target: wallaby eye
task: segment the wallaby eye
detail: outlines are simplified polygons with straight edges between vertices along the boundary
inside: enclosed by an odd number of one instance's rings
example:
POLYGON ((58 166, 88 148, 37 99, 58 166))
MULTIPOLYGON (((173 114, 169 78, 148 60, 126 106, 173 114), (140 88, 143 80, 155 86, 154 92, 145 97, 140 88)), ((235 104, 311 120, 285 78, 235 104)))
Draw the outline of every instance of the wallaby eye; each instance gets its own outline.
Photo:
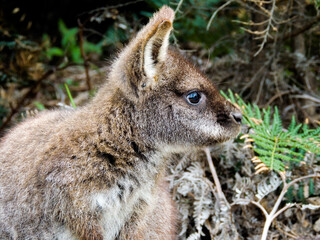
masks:
POLYGON ((194 91, 192 92, 191 92, 186 95, 186 99, 189 104, 194 105, 198 105, 201 99, 201 94, 199 92, 195 91, 194 91))

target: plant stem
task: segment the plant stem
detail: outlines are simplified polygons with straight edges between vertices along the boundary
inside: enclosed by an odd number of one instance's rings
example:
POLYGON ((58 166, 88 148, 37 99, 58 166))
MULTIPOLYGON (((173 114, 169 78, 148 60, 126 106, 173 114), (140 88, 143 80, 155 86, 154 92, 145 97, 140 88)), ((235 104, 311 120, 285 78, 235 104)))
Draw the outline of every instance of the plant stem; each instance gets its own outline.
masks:
POLYGON ((283 198, 289 187, 299 181, 310 178, 319 178, 320 176, 320 175, 316 174, 304 176, 296 179, 288 183, 286 183, 286 179, 284 175, 282 174, 278 174, 281 176, 283 183, 283 188, 272 210, 269 214, 266 215, 266 220, 263 231, 262 235, 261 240, 266 240, 267 238, 268 231, 270 227, 271 224, 276 217, 287 209, 295 205, 296 204, 288 204, 282 208, 278 211, 277 211, 283 198))
POLYGON ((73 98, 69 89, 68 85, 65 83, 64 85, 66 90, 72 106, 75 110, 76 108, 76 106, 73 100, 73 98))
POLYGON ((209 148, 205 148, 204 151, 206 153, 208 164, 209 162, 209 167, 213 177, 214 182, 216 187, 218 198, 217 200, 221 206, 221 201, 224 201, 229 210, 230 209, 230 205, 226 199, 226 198, 222 190, 220 182, 216 171, 212 160, 209 148))
POLYGON ((213 20, 218 12, 220 11, 227 6, 233 2, 233 0, 230 0, 228 1, 215 10, 214 12, 210 18, 209 22, 208 22, 206 30, 208 31, 211 25, 213 20))

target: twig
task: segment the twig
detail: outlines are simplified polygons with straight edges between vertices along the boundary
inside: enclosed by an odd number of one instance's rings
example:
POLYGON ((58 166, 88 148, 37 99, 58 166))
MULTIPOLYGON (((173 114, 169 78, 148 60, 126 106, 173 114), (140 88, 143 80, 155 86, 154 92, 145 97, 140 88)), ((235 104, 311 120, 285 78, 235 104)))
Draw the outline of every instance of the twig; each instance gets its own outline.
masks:
POLYGON ((268 231, 270 227, 271 224, 276 217, 287 209, 295 205, 296 204, 288 204, 282 208, 278 211, 277 211, 280 204, 288 189, 294 184, 299 181, 310 178, 319 178, 320 176, 320 175, 316 174, 304 176, 296 179, 288 183, 286 183, 286 178, 284 174, 280 173, 279 175, 281 176, 283 183, 283 188, 272 210, 267 216, 262 235, 261 240, 266 240, 267 238, 268 231))
POLYGON ((32 52, 37 52, 41 51, 41 48, 39 47, 34 47, 36 46, 33 47, 28 45, 24 43, 18 39, 13 40, 18 44, 16 45, 18 45, 24 49, 26 49, 32 52))
POLYGON ((290 97, 294 98, 298 98, 305 99, 318 103, 320 103, 320 99, 317 98, 306 94, 301 94, 303 95, 293 95, 290 97))
POLYGON ((207 26, 206 30, 208 31, 211 25, 213 20, 219 11, 220 11, 227 6, 233 2, 233 0, 230 0, 228 1, 222 5, 216 10, 215 10, 210 19, 207 25, 207 26))
POLYGON ((83 25, 80 21, 80 19, 78 19, 79 32, 80 48, 81 55, 84 61, 83 65, 84 65, 86 77, 86 81, 88 90, 90 91, 92 88, 89 72, 89 68, 88 59, 84 52, 83 45, 83 25))
POLYGON ((178 4, 176 9, 175 10, 175 14, 177 14, 178 13, 181 6, 184 0, 180 0, 178 4))
POLYGON ((291 93, 292 93, 292 90, 287 90, 289 91, 284 91, 277 94, 272 97, 265 105, 265 107, 270 106, 271 103, 276 99, 283 96, 284 95, 291 93))
POLYGON ((204 180, 208 185, 211 191, 217 200, 218 198, 216 188, 217 187, 213 188, 213 183, 209 180, 206 178, 204 178, 204 180))
POLYGON ((257 104, 260 98, 260 97, 262 90, 265 80, 265 77, 266 73, 262 74, 264 75, 260 82, 258 92, 256 96, 256 98, 254 102, 255 103, 257 104))
MULTIPOLYGON (((269 4, 272 2, 270 1, 265 1, 259 0, 259 3, 264 4, 269 4)), ((246 0, 249 2, 257 3, 257 0, 246 0)))
MULTIPOLYGON (((264 7, 260 0, 256 1, 257 0, 253 1, 252 1, 255 5, 257 7, 263 12, 266 13, 264 14, 270 17, 272 17, 272 13, 264 7)), ((273 1, 275 0, 271 0, 268 4, 275 2, 273 1)))
POLYGON ((247 83, 242 89, 240 93, 241 96, 254 82, 255 82, 263 70, 270 64, 268 60, 267 62, 266 62, 257 70, 252 78, 251 78, 250 82, 247 83))
POLYGON ((241 29, 253 35, 264 35, 261 37, 257 37, 254 39, 265 38, 263 37, 267 34, 269 33, 267 33, 268 29, 266 29, 262 31, 257 31, 259 30, 253 31, 252 30, 245 28, 241 27, 241 29))
POLYGON ((250 22, 246 22, 238 20, 232 20, 232 22, 238 23, 244 25, 254 26, 258 26, 263 25, 269 21, 267 20, 260 22, 256 23, 251 21, 250 22))
POLYGON ((290 187, 296 183, 302 180, 310 178, 320 178, 320 174, 315 174, 301 177, 294 180, 288 183, 286 183, 286 178, 284 173, 282 172, 278 172, 283 182, 283 187, 281 192, 273 208, 269 214, 264 207, 258 202, 254 201, 251 201, 247 199, 238 199, 230 205, 232 206, 238 204, 245 203, 249 204, 249 203, 253 204, 259 208, 263 213, 266 219, 262 235, 261 240, 265 240, 267 239, 267 235, 272 222, 282 213, 286 210, 296 205, 295 203, 291 203, 287 204, 279 210, 278 209, 282 201, 282 200, 286 193, 289 188, 290 187))
MULTIPOLYGON (((281 38, 279 39, 282 41, 287 40, 287 39, 295 37, 300 34, 310 29, 314 24, 319 23, 320 17, 320 15, 319 15, 316 17, 308 23, 293 32, 290 32, 286 34, 281 38)), ((269 39, 267 42, 267 44, 271 43, 275 41, 274 39, 269 39)))
MULTIPOLYGON (((204 151, 206 154, 207 160, 209 164, 210 171, 211 171, 216 188, 218 197, 218 202, 221 202, 219 201, 223 200, 228 209, 230 209, 230 205, 226 199, 226 198, 222 190, 220 182, 216 171, 212 160, 209 148, 205 148, 204 151)), ((218 204, 222 205, 221 204, 221 203, 218 204)))
POLYGON ((257 52, 254 55, 254 57, 258 55, 262 50, 264 47, 264 46, 268 39, 270 28, 274 25, 272 24, 274 11, 276 7, 276 0, 272 0, 272 6, 270 12, 269 19, 267 27, 264 31, 265 32, 262 43, 261 43, 259 48, 257 52))
POLYGON ((298 237, 299 236, 286 226, 285 225, 283 226, 278 226, 280 225, 276 220, 275 225, 275 226, 278 230, 280 232, 283 234, 288 236, 292 238, 293 239, 297 239, 298 237), (291 233, 287 232, 289 231, 293 232, 291 233))
POLYGON ((132 1, 119 4, 106 7, 103 7, 99 8, 89 11, 89 15, 90 14, 103 10, 104 11, 109 9, 113 9, 123 7, 134 4, 140 2, 144 1, 142 0, 135 0, 137 1, 132 1))
POLYGON ((259 208, 260 208, 260 209, 263 213, 266 218, 268 217, 268 214, 264 207, 258 202, 254 201, 251 201, 249 202, 255 205, 259 208))
POLYGON ((271 220, 272 221, 278 217, 281 213, 290 208, 296 205, 295 203, 289 203, 287 204, 274 214, 274 215, 271 220))
MULTIPOLYGON (((244 1, 237 0, 233 0, 236 2, 240 5, 246 9, 250 10, 251 12, 260 14, 264 16, 268 17, 268 16, 265 12, 260 10, 261 9, 257 9, 250 4, 248 4, 244 1)), ((272 1, 268 2, 271 3, 271 2, 272 1)), ((253 0, 255 1, 257 0, 253 0)))

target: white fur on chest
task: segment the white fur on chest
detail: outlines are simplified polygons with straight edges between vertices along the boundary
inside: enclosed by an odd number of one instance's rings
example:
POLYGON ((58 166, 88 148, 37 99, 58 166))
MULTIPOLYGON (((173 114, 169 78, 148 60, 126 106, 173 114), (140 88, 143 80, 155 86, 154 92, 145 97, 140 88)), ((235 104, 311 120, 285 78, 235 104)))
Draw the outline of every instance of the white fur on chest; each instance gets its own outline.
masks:
POLYGON ((110 188, 100 192, 95 193, 91 197, 92 208, 97 210, 102 213, 101 224, 104 234, 103 233, 104 240, 113 240, 127 221, 128 221, 138 206, 139 203, 146 203, 145 209, 154 207, 155 182, 156 177, 159 172, 159 164, 162 160, 162 156, 158 154, 148 156, 148 164, 140 163, 130 175, 135 175, 136 181, 129 177, 129 174, 117 180, 117 183, 110 188))
MULTIPOLYGON (((103 231, 103 240, 114 240, 124 226, 125 223, 130 220, 130 218, 137 208, 139 208, 138 204, 144 203, 143 207, 143 211, 151 211, 155 205, 154 201, 156 200, 155 195, 157 192, 155 184, 155 180, 161 168, 159 165, 163 165, 163 155, 158 153, 148 157, 150 165, 146 166, 145 163, 140 163, 132 173, 130 174, 136 176, 136 181, 129 177, 129 174, 118 179, 116 183, 110 188, 100 191, 88 196, 88 201, 91 202, 91 207, 93 211, 101 212, 100 225, 103 231)), ((58 240, 75 239, 71 232, 66 229, 59 229, 57 236, 58 240)))
MULTIPOLYGON (((105 192, 96 193, 92 197, 92 201, 93 207, 98 208, 102 211, 101 225, 104 233, 103 236, 105 240, 110 240, 114 239, 119 232, 123 225, 128 221, 132 214, 136 205, 137 205, 141 199, 149 205, 152 205, 152 185, 149 183, 145 183, 145 184, 131 193, 127 190, 122 192, 117 186, 114 187, 105 192), (119 200, 119 194, 122 194, 122 200, 119 200)), ((129 189, 128 184, 132 184, 129 182, 123 182, 124 189, 129 189)))
POLYGON ((56 239, 61 240, 77 240, 77 238, 72 234, 70 230, 64 227, 60 227, 57 231, 56 235, 56 239))

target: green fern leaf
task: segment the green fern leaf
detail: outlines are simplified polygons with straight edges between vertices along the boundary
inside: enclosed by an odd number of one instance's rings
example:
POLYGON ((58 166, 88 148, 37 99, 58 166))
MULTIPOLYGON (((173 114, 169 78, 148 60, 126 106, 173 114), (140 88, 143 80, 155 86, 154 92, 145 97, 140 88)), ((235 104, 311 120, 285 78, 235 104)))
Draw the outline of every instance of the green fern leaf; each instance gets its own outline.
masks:
POLYGON ((290 130, 291 135, 295 135, 298 134, 298 133, 302 126, 302 124, 297 125, 291 132, 290 130))
POLYGON ((278 109, 276 106, 275 109, 273 117, 272 130, 272 134, 273 136, 277 136, 282 130, 282 122, 279 115, 278 109))
POLYGON ((260 142, 263 142, 267 144, 273 145, 275 143, 271 140, 270 140, 263 135, 256 134, 254 135, 250 135, 251 138, 254 139, 257 144, 260 142))
POLYGON ((261 110, 257 105, 244 102, 238 95, 234 94, 229 89, 229 96, 223 93, 222 94, 233 103, 238 105, 243 110, 243 122, 249 125, 252 132, 249 136, 252 140, 253 150, 261 161, 269 168, 276 171, 283 171, 286 169, 286 165, 291 166, 293 162, 299 162, 304 159, 306 153, 309 152, 320 154, 320 127, 311 130, 307 124, 298 124, 293 116, 287 131, 283 127, 282 122, 277 107, 273 109, 269 107, 261 110), (273 113, 272 124, 271 121, 271 111, 273 113))
POLYGON ((258 119, 262 119, 262 117, 261 112, 259 108, 255 103, 253 106, 255 110, 255 118, 258 119))
POLYGON ((288 128, 288 131, 291 132, 295 129, 296 125, 297 124, 295 120, 295 116, 293 114, 291 121, 291 122, 288 128))
POLYGON ((264 117, 264 122, 263 120, 265 127, 269 127, 270 123, 270 116, 271 108, 269 107, 268 106, 267 110, 263 109, 264 117))
POLYGON ((234 97, 234 95, 230 89, 228 89, 229 94, 231 102, 233 103, 237 102, 236 101, 234 97))

